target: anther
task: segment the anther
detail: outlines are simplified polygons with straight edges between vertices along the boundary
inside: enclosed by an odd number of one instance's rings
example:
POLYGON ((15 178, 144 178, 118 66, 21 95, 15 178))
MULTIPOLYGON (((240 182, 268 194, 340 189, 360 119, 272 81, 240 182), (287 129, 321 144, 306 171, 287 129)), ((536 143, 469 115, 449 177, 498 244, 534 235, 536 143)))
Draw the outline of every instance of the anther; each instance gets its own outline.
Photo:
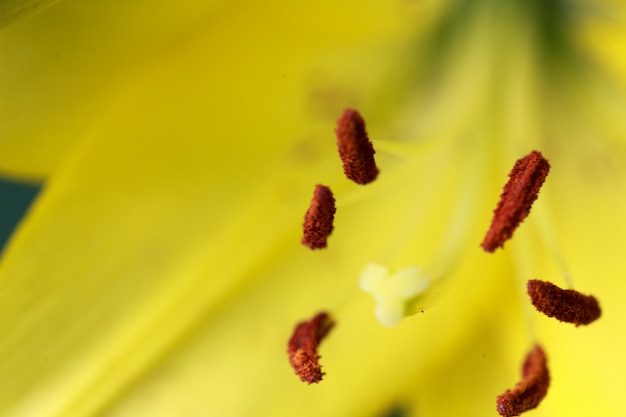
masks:
POLYGON ((357 110, 350 109, 346 109, 343 114, 338 120, 336 130, 338 150, 343 164, 343 169, 346 177, 355 182, 362 185, 367 184, 375 180, 379 172, 374 159, 375 150, 366 133, 364 120, 357 110))
POLYGON ((335 200, 332 192, 329 187, 317 184, 315 188, 314 195, 305 216, 303 227, 303 232, 302 243, 312 249, 320 249, 327 247, 327 239, 333 230, 333 223, 335 211, 335 200))
POLYGON ((533 304, 539 312, 563 322, 573 323, 577 326, 590 324, 601 316, 601 310, 598 302, 595 297, 582 294, 574 290, 564 290, 549 282, 537 280, 529 280, 527 284, 527 291, 533 304))
POLYGON ((498 204, 495 210, 491 225, 481 245, 485 251, 492 253, 499 247, 503 247, 505 241, 511 238, 515 230, 528 214, 550 169, 548 161, 537 151, 533 151, 528 155, 517 161, 509 174, 509 179, 503 190, 498 204))
POLYGON ((522 368, 522 379, 513 390, 509 390, 497 397, 497 410, 500 415, 506 417, 517 416, 526 411, 536 408, 546 395, 550 382, 550 377, 545 354, 542 348, 537 344, 526 358, 522 368))
POLYGON ((319 363, 320 356, 317 353, 317 349, 321 341, 328 333, 334 325, 334 322, 326 312, 321 312, 314 316, 311 320, 298 323, 295 328, 291 337, 288 342, 287 350, 289 357, 289 361, 295 372, 303 382, 310 384, 320 382, 324 374, 321 370, 319 363))

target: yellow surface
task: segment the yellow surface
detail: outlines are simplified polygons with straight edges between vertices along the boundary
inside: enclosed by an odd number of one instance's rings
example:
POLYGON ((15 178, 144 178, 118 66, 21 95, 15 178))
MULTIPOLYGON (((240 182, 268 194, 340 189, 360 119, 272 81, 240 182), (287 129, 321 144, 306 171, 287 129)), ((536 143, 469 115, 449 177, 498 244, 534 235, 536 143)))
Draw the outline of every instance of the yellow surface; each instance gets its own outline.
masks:
MULTIPOLYGON (((544 12, 537 2, 494 2, 331 1, 93 2, 63 1, 41 14, 12 24, 0 33, 0 172, 10 177, 44 180, 44 189, 0 260, 0 415, 9 417, 166 416, 382 416, 395 408, 413 416, 495 416, 495 397, 518 381, 522 359, 536 341, 545 348, 553 381, 546 400, 529 416, 625 416, 626 335, 624 317, 626 155, 622 92, 606 83, 606 74, 569 56, 559 62, 537 28, 544 12), (479 248, 510 166, 532 149, 539 149, 553 166, 531 214, 504 249, 488 255, 479 248), (372 298, 358 289, 358 275, 370 261, 397 270, 414 264, 441 278, 420 311, 389 330, 374 319, 372 298), (566 287, 570 275, 575 288, 598 297, 605 315, 596 323, 579 329, 541 316, 533 310, 524 292, 526 279, 539 278, 566 287), (344 107, 357 107, 365 118, 381 173, 373 184, 359 187, 343 177, 334 142, 334 123, 344 107), (329 311, 338 323, 319 348, 326 377, 319 385, 304 385, 289 367, 285 346, 296 323, 322 310, 329 311), (335 228, 327 250, 312 252, 300 244, 301 223, 316 183, 330 185, 338 202, 335 228)), ((620 72, 619 47, 596 48, 591 27, 570 26, 566 40, 620 72)), ((613 45, 625 44, 620 32, 611 32, 613 45)))

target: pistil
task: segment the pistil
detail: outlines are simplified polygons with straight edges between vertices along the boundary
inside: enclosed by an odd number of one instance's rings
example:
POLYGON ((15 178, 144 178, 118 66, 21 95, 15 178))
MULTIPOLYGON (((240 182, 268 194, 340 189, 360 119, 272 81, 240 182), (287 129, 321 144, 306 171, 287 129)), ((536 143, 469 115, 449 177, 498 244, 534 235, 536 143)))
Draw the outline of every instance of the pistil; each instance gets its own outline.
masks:
POLYGON ((392 273, 385 266, 373 263, 369 263, 360 274, 359 283, 362 290, 373 295, 376 304, 375 315, 379 322, 388 327, 392 327, 399 323, 404 317, 414 313, 408 309, 412 303, 427 292, 431 284, 430 278, 417 266, 410 266, 392 273))

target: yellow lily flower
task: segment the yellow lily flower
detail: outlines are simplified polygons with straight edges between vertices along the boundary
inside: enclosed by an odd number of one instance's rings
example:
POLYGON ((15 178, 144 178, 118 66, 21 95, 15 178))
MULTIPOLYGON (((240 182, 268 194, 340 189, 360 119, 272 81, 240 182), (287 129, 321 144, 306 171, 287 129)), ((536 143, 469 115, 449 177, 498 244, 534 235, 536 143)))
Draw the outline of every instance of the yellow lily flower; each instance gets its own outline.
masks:
MULTIPOLYGON (((517 383, 523 358, 537 342, 544 348, 552 380, 546 398, 528 416, 626 416, 622 393, 626 385, 624 291, 626 132, 623 95, 626 79, 624 8, 618 1, 355 1, 300 3, 291 1, 77 2, 65 0, 39 14, 12 23, 0 32, 1 137, 0 170, 5 177, 44 181, 43 190, 4 251, 0 264, 0 415, 9 417, 162 416, 496 416, 496 397, 517 383), (531 213, 504 248, 490 255, 479 248, 512 163, 534 149, 543 152, 552 168, 531 213), (344 178, 333 135, 337 118, 346 107, 357 108, 365 118, 380 173, 374 182, 360 186, 344 178), (578 328, 538 314, 527 299, 526 281, 545 280, 597 296, 604 314, 596 323, 578 328), (318 348, 325 379, 315 386, 302 383, 290 367, 286 351, 295 324, 327 310, 336 323, 318 348), (413 292, 399 323, 387 328, 376 319, 373 297, 358 288, 363 273, 367 289, 380 285, 376 277, 428 277, 429 286, 413 292), (313 251, 300 244, 302 221, 316 183, 330 185, 338 202, 333 230, 325 250, 313 251)), ((2 24, 25 13, 4 14, 2 24)))

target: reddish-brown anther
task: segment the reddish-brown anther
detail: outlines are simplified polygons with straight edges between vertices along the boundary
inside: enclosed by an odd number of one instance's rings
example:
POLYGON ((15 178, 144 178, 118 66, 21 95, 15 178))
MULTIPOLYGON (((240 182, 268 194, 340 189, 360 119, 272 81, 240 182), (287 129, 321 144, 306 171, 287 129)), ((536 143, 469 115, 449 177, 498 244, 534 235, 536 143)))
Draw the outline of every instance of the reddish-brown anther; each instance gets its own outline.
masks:
POLYGON ((497 397, 497 410, 500 415, 506 417, 517 416, 524 412, 537 407, 546 395, 550 382, 550 377, 545 354, 542 348, 537 344, 527 356, 522 368, 522 379, 513 390, 509 390, 497 397))
POLYGON ((375 180, 379 172, 374 159, 375 152, 366 132, 364 120, 357 110, 350 109, 346 109, 343 114, 338 120, 336 130, 338 150, 343 164, 343 169, 346 176, 351 180, 362 185, 367 184, 375 180))
POLYGON ((567 289, 562 289, 549 282, 537 280, 529 280, 527 284, 527 291, 533 304, 539 312, 563 322, 573 323, 577 326, 590 324, 601 316, 601 310, 598 302, 595 297, 582 294, 574 290, 567 289))
POLYGON ((328 333, 334 325, 334 322, 326 312, 321 312, 314 316, 311 320, 298 323, 295 328, 293 334, 288 342, 287 350, 289 357, 289 361, 295 372, 303 382, 310 384, 320 382, 324 374, 321 370, 319 363, 320 356, 317 353, 317 349, 321 341, 328 333))
POLYGON ((495 210, 491 225, 481 245, 485 251, 492 253, 499 247, 503 247, 505 241, 511 238, 518 225, 525 219, 538 195, 539 191, 547 176, 550 168, 548 161, 537 151, 533 151, 528 155, 517 161, 509 174, 509 181, 505 185, 498 204, 495 210))
POLYGON ((320 249, 327 247, 327 239, 333 230, 333 223, 335 211, 335 200, 332 192, 329 187, 317 184, 315 188, 314 195, 305 216, 303 227, 303 232, 302 243, 312 249, 320 249))

